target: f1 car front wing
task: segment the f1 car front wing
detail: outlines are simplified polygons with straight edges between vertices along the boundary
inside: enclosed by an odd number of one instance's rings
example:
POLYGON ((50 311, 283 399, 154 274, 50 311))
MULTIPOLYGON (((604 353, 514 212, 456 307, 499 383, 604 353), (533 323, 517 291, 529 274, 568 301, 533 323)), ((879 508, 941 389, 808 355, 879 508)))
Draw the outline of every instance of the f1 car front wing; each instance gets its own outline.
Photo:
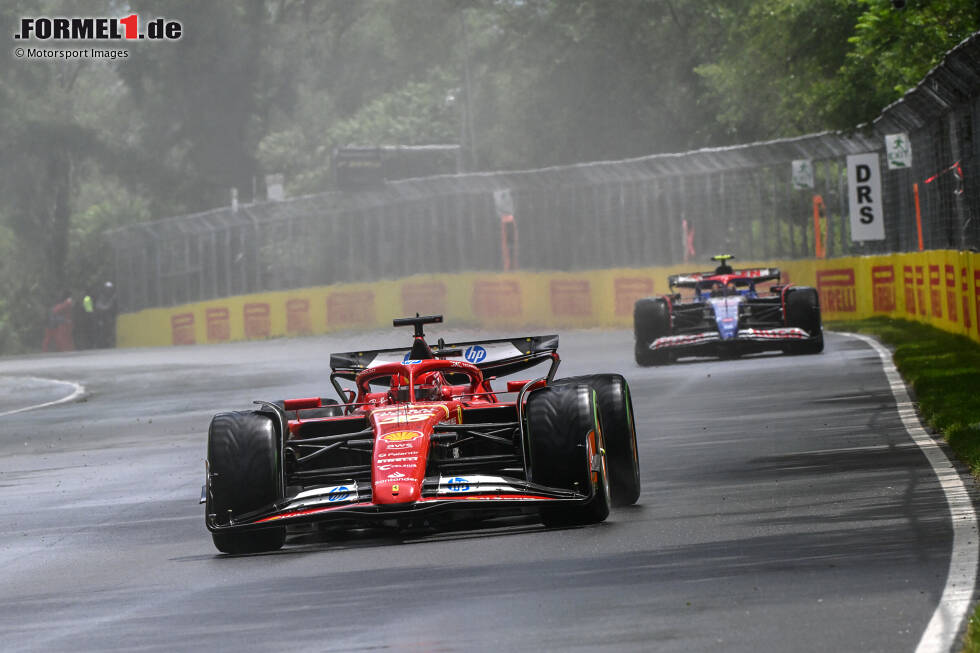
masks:
MULTIPOLYGON (((739 330, 733 338, 724 341, 729 342, 733 341, 750 342, 798 341, 810 338, 810 334, 801 328, 793 327, 782 327, 770 329, 747 328, 739 330)), ((651 350, 695 347, 711 343, 723 342, 720 334, 716 331, 706 331, 700 333, 670 336, 664 336, 653 341, 650 345, 651 350)))
POLYGON ((276 523, 297 523, 309 521, 344 520, 372 520, 398 519, 447 510, 503 510, 548 502, 579 503, 589 500, 590 496, 571 491, 541 486, 521 480, 497 476, 469 475, 450 477, 441 476, 431 486, 427 483, 422 497, 417 502, 406 504, 376 504, 371 502, 369 487, 359 487, 357 483, 321 488, 298 494, 280 506, 248 515, 224 524, 217 523, 215 519, 208 519, 208 527, 213 532, 248 529, 276 523))

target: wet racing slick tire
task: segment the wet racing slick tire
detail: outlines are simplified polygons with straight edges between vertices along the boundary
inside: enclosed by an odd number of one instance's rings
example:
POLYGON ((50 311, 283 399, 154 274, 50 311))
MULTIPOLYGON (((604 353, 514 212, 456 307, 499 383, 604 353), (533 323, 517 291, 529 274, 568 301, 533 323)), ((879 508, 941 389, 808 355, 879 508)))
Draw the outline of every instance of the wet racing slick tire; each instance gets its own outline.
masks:
POLYGON ((532 392, 528 398, 525 410, 529 443, 531 481, 546 486, 570 490, 589 496, 589 500, 574 504, 542 505, 540 512, 542 522, 548 526, 580 525, 597 523, 606 519, 610 511, 610 495, 607 466, 601 421, 595 392, 589 384, 549 386, 532 392))
POLYGON ((818 293, 815 288, 805 287, 795 287, 787 290, 786 305, 786 321, 788 326, 801 328, 810 334, 810 338, 798 342, 788 343, 784 348, 785 352, 791 354, 814 354, 822 352, 824 348, 824 343, 818 293))
POLYGON ((670 353, 665 350, 651 350, 649 345, 659 338, 670 334, 670 314, 666 301, 659 298, 645 298, 637 301, 634 306, 634 323, 635 357, 637 364, 642 366, 663 365, 670 362, 670 353))
POLYGON ((584 383, 590 385, 596 392, 607 455, 612 506, 625 506, 635 504, 640 496, 641 486, 634 417, 628 381, 620 374, 597 374, 564 378, 555 381, 555 385, 563 385, 584 383))
MULTIPOLYGON (((263 414, 249 411, 220 413, 212 419, 208 439, 208 472, 207 515, 213 515, 217 524, 223 524, 238 516, 270 506, 277 501, 281 474, 277 430, 271 418, 263 414)), ((223 553, 238 554, 277 550, 283 546, 285 539, 285 526, 278 526, 234 532, 212 532, 214 546, 223 553)))

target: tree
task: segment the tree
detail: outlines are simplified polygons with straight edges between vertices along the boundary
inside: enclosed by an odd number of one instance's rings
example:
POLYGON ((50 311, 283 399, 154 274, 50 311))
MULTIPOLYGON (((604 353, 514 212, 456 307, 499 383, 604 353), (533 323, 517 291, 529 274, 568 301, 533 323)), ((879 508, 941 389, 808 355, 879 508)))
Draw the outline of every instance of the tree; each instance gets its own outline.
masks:
POLYGON ((838 83, 827 88, 825 122, 834 128, 844 129, 873 120, 883 108, 920 82, 929 70, 939 63, 946 52, 980 28, 980 5, 974 0, 915 0, 907 3, 903 10, 895 9, 889 0, 860 0, 858 4, 862 9, 848 43, 849 47, 842 65, 838 83))
POLYGON ((972 0, 923 0, 908 3, 904 10, 895 9, 889 0, 812 0, 775 0, 768 2, 721 3, 715 7, 727 29, 721 46, 710 60, 696 68, 708 87, 705 99, 719 106, 718 121, 723 125, 728 142, 746 142, 833 129, 850 129, 874 119, 882 109, 920 81, 950 48, 979 28, 977 4, 972 0))

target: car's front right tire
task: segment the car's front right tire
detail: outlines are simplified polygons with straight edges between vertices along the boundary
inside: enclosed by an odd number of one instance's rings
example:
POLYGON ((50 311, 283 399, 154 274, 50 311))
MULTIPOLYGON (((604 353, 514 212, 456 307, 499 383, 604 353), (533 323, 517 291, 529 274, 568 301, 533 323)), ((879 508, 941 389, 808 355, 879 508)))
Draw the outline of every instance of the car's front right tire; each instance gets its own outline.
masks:
POLYGON ((665 350, 652 350, 649 346, 659 338, 670 334, 670 312, 665 300, 658 298, 646 298, 637 300, 634 306, 634 335, 635 345, 634 350, 636 363, 641 366, 662 365, 670 363, 670 353, 665 350))
POLYGON ((822 352, 824 348, 824 342, 819 297, 816 289, 809 287, 794 287, 787 290, 786 305, 786 321, 788 326, 801 328, 809 334, 809 338, 798 342, 789 343, 783 350, 790 354, 814 354, 822 352))

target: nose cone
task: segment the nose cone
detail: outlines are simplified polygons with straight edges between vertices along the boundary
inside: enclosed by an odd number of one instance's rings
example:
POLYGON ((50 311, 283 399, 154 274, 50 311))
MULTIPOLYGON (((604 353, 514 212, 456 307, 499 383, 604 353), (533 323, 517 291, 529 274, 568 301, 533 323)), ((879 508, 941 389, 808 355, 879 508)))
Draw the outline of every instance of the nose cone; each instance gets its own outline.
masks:
POLYGON ((374 409, 370 416, 375 432, 372 475, 373 502, 377 504, 411 503, 419 500, 426 469, 431 434, 436 424, 455 416, 455 404, 427 403, 423 404, 410 404, 374 409))
POLYGON ((420 497, 420 482, 415 480, 383 479, 374 482, 373 497, 374 503, 381 504, 390 504, 414 502, 420 497))
POLYGON ((741 297, 737 296, 730 296, 726 297, 712 299, 711 303, 715 313, 715 317, 720 336, 724 340, 734 339, 738 330, 738 319, 739 307, 741 303, 741 297))

